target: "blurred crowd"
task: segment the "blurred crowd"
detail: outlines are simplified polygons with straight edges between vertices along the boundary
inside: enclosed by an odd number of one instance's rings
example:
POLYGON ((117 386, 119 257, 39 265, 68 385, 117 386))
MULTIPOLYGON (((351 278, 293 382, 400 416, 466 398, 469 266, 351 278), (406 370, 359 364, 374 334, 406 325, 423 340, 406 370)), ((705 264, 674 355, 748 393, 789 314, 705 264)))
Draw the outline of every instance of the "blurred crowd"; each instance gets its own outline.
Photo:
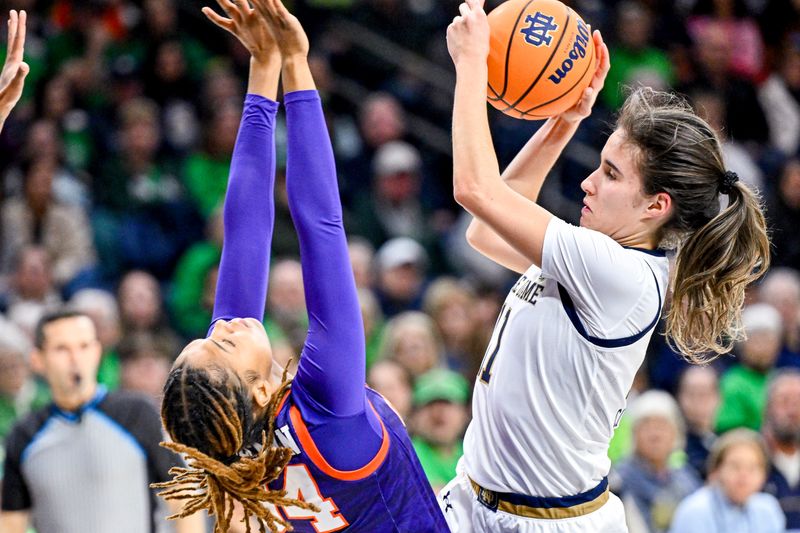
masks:
MULTIPOLYGON (((240 116, 249 57, 233 38, 203 20, 198 3, 180 0, 14 0, 1 7, 28 10, 26 57, 31 69, 23 99, 7 122, 0 138, 0 445, 17 418, 49 402, 48 389, 28 365, 35 327, 42 314, 66 305, 93 317, 104 352, 97 379, 108 388, 140 391, 157 403, 172 361, 186 341, 205 335, 210 321, 222 242, 221 205, 240 116)), ((602 97, 549 177, 540 201, 564 220, 578 222, 582 193, 578 184, 597 164, 599 151, 625 95, 622 86, 642 84, 681 92, 720 134, 727 166, 760 192, 766 205, 773 245, 773 268, 748 297, 743 321, 749 338, 709 367, 691 367, 655 334, 611 447, 612 487, 626 501, 631 533, 707 531, 695 517, 729 515, 713 510, 714 496, 695 491, 705 484, 739 506, 763 504, 765 516, 781 513, 790 529, 800 531, 800 272, 800 76, 800 5, 789 0, 577 0, 570 3, 609 43, 612 65, 602 97), (776 496, 781 508, 772 509, 760 490, 776 496)), ((351 258, 364 318, 369 384, 384 394, 404 417, 430 482, 436 489, 453 477, 469 415, 469 394, 503 300, 515 277, 469 249, 463 234, 470 219, 452 201, 448 142, 453 76, 443 34, 459 3, 455 0, 295 0, 287 3, 308 29, 314 75, 322 95, 335 148, 351 258)), ((282 182, 284 124, 279 124, 276 223, 265 325, 281 362, 296 361, 307 327, 298 249, 282 182)), ((514 120, 492 111, 490 115, 500 165, 506 165, 540 124, 514 120)))

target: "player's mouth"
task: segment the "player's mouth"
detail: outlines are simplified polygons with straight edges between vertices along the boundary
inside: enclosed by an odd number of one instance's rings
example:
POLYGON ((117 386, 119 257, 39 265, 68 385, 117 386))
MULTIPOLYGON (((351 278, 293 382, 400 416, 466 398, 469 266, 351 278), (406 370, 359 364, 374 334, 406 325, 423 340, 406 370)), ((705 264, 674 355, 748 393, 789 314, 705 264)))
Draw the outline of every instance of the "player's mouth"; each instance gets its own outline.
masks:
POLYGON ((586 203, 584 200, 583 204, 583 208, 581 210, 581 215, 591 213, 592 211, 586 203))

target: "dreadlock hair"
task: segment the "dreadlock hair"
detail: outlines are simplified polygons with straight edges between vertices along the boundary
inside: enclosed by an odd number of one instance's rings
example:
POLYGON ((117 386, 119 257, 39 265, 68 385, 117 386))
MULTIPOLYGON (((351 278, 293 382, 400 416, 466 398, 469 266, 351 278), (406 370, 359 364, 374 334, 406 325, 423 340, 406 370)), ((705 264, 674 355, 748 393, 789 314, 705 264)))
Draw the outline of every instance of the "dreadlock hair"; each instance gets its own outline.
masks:
POLYGON ((769 243, 764 216, 758 196, 733 173, 725 171, 719 139, 713 129, 693 112, 688 103, 678 96, 644 87, 631 92, 620 113, 617 124, 634 150, 635 162, 643 180, 643 193, 650 196, 665 191, 672 199, 672 216, 660 229, 661 247, 677 248, 672 303, 667 315, 666 332, 670 344, 690 362, 703 364, 731 350, 735 342, 744 338, 741 316, 746 286, 761 276, 770 265, 769 243), (720 193, 728 196, 728 206, 720 211, 720 193))
POLYGON ((266 484, 279 476, 292 456, 290 449, 273 445, 274 437, 273 426, 278 404, 291 385, 284 370, 281 386, 270 398, 262 423, 255 423, 252 411, 252 403, 247 387, 235 373, 221 367, 200 368, 184 365, 172 368, 165 385, 161 411, 163 423, 173 442, 161 442, 164 447, 187 456, 187 468, 171 468, 172 481, 152 484, 152 488, 165 489, 158 494, 166 500, 184 500, 183 509, 168 519, 183 518, 203 509, 216 516, 214 533, 228 533, 236 501, 243 507, 247 533, 251 532, 250 517, 257 518, 260 533, 278 531, 281 526, 291 531, 291 525, 268 509, 265 504, 292 506, 318 511, 315 505, 300 500, 286 498, 286 491, 267 490, 266 484))

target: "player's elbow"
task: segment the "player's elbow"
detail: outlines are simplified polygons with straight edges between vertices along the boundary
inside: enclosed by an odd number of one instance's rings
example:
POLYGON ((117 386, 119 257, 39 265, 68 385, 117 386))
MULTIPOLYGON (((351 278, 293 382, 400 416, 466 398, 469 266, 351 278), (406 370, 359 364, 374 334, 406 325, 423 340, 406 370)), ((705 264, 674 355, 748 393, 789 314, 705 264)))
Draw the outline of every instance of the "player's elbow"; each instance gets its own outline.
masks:
POLYGON ((467 229, 465 235, 467 243, 474 249, 481 252, 480 246, 481 222, 476 219, 473 219, 467 229))
POLYGON ((454 198, 458 204, 471 213, 475 214, 475 210, 479 208, 482 202, 482 192, 477 185, 466 180, 455 179, 454 182, 454 198))

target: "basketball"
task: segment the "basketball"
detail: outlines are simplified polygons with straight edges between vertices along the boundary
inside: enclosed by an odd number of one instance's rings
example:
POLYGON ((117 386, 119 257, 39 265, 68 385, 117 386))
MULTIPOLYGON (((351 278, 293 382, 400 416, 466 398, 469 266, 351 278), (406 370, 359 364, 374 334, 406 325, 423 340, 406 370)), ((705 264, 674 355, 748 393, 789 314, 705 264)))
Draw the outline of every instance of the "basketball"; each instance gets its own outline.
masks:
POLYGON ((544 119, 561 113, 574 105, 593 77, 596 61, 594 44, 589 27, 575 11, 558 0, 507 0, 488 14, 488 20, 491 28, 487 96, 489 102, 496 108, 512 117, 530 120, 544 119))

